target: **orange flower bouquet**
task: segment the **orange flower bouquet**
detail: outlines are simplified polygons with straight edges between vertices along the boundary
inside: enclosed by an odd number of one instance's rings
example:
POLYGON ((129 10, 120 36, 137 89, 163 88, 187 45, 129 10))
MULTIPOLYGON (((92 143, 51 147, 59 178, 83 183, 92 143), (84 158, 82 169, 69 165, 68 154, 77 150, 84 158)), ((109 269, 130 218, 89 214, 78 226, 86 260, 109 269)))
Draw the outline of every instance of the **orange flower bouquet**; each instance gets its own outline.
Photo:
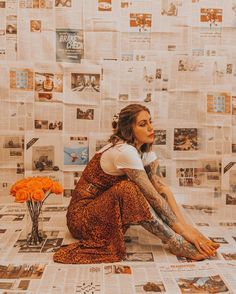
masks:
POLYGON ((30 233, 27 238, 27 243, 30 245, 36 245, 40 244, 43 240, 43 235, 39 232, 38 223, 39 217, 41 210, 43 204, 48 197, 52 194, 61 194, 63 191, 63 187, 59 183, 54 181, 49 178, 43 177, 29 177, 24 179, 17 181, 11 188, 10 194, 15 197, 15 202, 22 203, 26 202, 29 212, 32 223, 32 228, 30 233))

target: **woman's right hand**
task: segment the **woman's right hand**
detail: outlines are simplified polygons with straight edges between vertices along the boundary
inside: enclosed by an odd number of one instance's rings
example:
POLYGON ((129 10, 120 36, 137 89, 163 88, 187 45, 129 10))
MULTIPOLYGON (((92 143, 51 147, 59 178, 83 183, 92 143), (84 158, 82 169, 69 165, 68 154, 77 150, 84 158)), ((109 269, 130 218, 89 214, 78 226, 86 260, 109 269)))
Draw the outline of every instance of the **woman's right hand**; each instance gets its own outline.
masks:
POLYGON ((195 228, 192 226, 188 224, 182 224, 178 223, 177 225, 176 223, 174 230, 176 229, 176 233, 180 234, 183 237, 188 241, 192 243, 198 249, 199 253, 203 254, 206 256, 214 256, 216 253, 216 249, 219 248, 219 244, 214 242, 213 242, 207 238, 195 228))

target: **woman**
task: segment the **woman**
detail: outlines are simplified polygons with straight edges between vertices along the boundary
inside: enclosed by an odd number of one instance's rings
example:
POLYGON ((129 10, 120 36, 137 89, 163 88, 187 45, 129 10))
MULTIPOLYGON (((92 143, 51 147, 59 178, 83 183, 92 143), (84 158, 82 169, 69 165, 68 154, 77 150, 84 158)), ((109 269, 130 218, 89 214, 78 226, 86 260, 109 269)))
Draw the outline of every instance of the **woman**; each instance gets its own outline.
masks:
POLYGON ((89 162, 75 188, 67 213, 67 225, 72 235, 80 241, 62 248, 54 254, 54 261, 64 263, 84 263, 115 262, 125 259, 125 252, 124 233, 131 224, 139 224, 165 242, 173 254, 197 260, 204 259, 215 254, 218 245, 206 238, 192 226, 186 223, 169 188, 163 183, 157 173, 158 164, 155 153, 150 150, 154 139, 154 134, 149 110, 144 106, 137 104, 132 104, 122 109, 116 121, 113 121, 114 133, 109 139, 110 143, 101 149, 89 162))

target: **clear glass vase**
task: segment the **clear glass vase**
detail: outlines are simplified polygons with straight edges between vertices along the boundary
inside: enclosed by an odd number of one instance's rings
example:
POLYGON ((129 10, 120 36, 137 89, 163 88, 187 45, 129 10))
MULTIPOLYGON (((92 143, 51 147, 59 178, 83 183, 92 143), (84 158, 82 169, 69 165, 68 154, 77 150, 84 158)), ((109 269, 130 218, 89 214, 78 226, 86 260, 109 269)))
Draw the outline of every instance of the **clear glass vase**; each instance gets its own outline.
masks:
POLYGON ((42 205, 41 201, 34 202, 30 199, 27 203, 28 212, 27 221, 26 232, 27 232, 26 236, 26 240, 27 244, 32 246, 37 245, 39 245, 44 241, 45 237, 43 231, 43 223, 42 212, 41 207, 42 209, 42 205))

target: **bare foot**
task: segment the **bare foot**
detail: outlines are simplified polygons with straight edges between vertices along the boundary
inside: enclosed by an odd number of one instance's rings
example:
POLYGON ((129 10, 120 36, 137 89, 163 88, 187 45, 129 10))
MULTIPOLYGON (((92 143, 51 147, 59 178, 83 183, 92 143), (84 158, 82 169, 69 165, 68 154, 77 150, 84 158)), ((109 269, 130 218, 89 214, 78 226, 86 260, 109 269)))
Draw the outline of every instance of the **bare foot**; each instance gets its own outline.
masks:
POLYGON ((184 257, 199 261, 202 260, 207 259, 209 256, 205 254, 201 254, 194 245, 187 241, 181 236, 180 235, 176 235, 176 236, 172 238, 167 242, 170 252, 177 256, 182 257, 184 257))

